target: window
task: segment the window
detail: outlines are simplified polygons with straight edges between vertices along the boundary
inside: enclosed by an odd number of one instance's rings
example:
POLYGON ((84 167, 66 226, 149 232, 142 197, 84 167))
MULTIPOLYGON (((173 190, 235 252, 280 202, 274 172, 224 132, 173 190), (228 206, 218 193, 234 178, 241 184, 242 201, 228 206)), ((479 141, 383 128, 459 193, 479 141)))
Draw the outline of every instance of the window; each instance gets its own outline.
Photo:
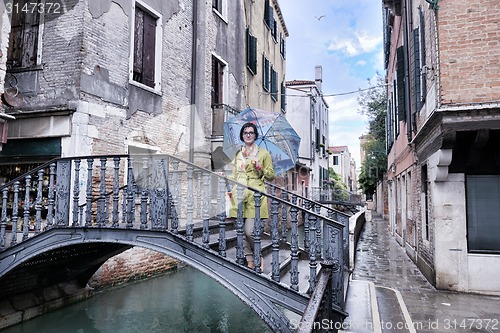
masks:
POLYGON ((297 190, 297 186, 298 178, 297 172, 293 171, 291 173, 292 179, 291 183, 292 181, 291 187, 292 185, 292 191, 296 191, 297 190))
POLYGON ((500 175, 468 175, 466 178, 466 196, 467 218, 467 230, 468 252, 494 253, 500 253, 500 175))
POLYGON ((227 0, 212 0, 212 6, 213 10, 217 13, 222 17, 226 17, 227 15, 227 0))
POLYGON ((333 158, 333 165, 339 165, 339 161, 338 157, 339 157, 338 155, 334 155, 333 158))
MULTIPOLYGON (((11 27, 11 31, 9 39, 9 51, 7 57, 7 69, 18 68, 32 68, 41 63, 41 49, 39 45, 41 30, 40 20, 43 19, 37 10, 29 10, 25 11, 19 10, 12 10, 11 27)), ((16 2, 20 5, 16 8, 24 8, 25 5, 29 8, 39 8, 34 5, 41 2, 41 0, 20 0, 16 2)))
POLYGON ((161 28, 160 15, 153 13, 153 11, 135 2, 135 7, 133 45, 132 81, 139 83, 156 90, 160 89, 160 74, 161 54, 158 54, 161 49, 160 45, 161 41, 161 28))
POLYGON ((247 49, 246 56, 246 63, 247 67, 249 70, 253 75, 257 74, 257 38, 251 35, 249 28, 247 28, 246 33, 246 45, 247 49))
POLYGON ((225 64, 215 57, 212 57, 212 106, 222 105, 224 101, 223 99, 224 95, 223 93, 224 89, 224 82, 225 64))
POLYGON ((271 75, 270 70, 271 72, 271 66, 269 60, 265 57, 267 56, 263 55, 263 87, 265 91, 269 92, 270 90, 270 85, 271 75))
POLYGON ((282 34, 280 32, 280 53, 283 59, 286 59, 286 43, 285 39, 284 39, 282 34))
POLYGON ((271 81, 270 85, 271 91, 271 98, 276 102, 278 98, 278 74, 271 66, 271 81))
POLYGON ((284 114, 286 111, 286 87, 285 80, 283 80, 281 84, 281 109, 284 114))
POLYGON ((397 50, 397 61, 396 82, 395 91, 397 94, 397 103, 398 121, 406 121, 405 98, 405 83, 404 60, 404 49, 401 45, 397 50))

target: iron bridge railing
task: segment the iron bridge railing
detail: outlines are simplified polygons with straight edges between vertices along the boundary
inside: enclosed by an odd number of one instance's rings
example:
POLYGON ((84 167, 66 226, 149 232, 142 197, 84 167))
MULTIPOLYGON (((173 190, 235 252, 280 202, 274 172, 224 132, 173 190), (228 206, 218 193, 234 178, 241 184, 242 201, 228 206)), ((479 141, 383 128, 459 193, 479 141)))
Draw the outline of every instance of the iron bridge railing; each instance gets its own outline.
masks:
MULTIPOLYGON (((227 257, 226 187, 230 184, 241 199, 247 187, 228 178, 169 155, 112 155, 63 158, 53 160, 1 186, 0 252, 54 227, 76 227, 119 228, 162 231, 183 235, 188 241, 199 242, 210 252, 210 228, 215 223, 218 228, 218 255, 227 257), (201 230, 201 237, 196 236, 195 230, 201 230)), ((316 288, 320 272, 318 264, 325 263, 330 287, 322 296, 321 310, 315 311, 318 321, 322 316, 343 313, 345 288, 344 281, 345 265, 348 261, 347 230, 348 216, 329 208, 324 215, 325 206, 314 203, 286 190, 269 185, 269 194, 253 189, 256 209, 254 236, 255 271, 262 274, 260 262, 264 229, 268 230, 272 245, 271 280, 283 284, 280 268, 285 260, 290 268, 289 288, 293 291, 311 295, 316 288), (270 209, 269 220, 263 221, 260 217, 260 204, 263 197, 267 197, 270 209), (299 287, 299 273, 309 277, 306 288, 299 287), (305 225, 307 234, 299 236, 299 223, 305 225), (304 271, 298 261, 305 256, 308 264, 304 271)), ((235 264, 244 265, 242 204, 240 200, 236 222, 236 247, 235 264)), ((345 315, 336 316, 341 321, 345 315)))

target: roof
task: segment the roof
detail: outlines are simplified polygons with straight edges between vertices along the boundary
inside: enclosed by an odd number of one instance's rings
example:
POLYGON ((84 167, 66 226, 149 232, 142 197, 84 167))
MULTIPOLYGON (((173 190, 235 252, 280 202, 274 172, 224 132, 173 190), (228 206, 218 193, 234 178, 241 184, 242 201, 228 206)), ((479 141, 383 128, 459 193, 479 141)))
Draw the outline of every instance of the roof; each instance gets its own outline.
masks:
POLYGON ((348 146, 344 146, 346 145, 342 146, 330 146, 329 149, 331 151, 334 153, 338 153, 348 151, 348 146))
POLYGON ((315 81, 307 80, 295 80, 291 81, 286 81, 286 86, 291 86, 308 85, 315 85, 315 81))

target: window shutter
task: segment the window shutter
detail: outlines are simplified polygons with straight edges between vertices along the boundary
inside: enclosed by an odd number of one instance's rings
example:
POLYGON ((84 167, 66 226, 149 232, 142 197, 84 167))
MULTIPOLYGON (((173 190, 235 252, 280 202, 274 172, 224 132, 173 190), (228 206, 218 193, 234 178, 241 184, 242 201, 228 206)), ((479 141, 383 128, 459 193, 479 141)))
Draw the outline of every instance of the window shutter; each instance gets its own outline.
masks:
POLYGON ((286 88, 285 81, 282 81, 281 86, 281 110, 284 112, 286 112, 286 88))
POLYGON ((411 81, 413 89, 413 94, 411 103, 412 105, 411 109, 412 113, 416 113, 419 109, 420 101, 420 93, 421 95, 420 86, 420 59, 419 54, 420 56, 419 45, 419 29, 417 28, 413 30, 411 36, 410 41, 412 45, 411 70, 411 81))
POLYGON ((265 0, 264 7, 264 21, 269 27, 269 19, 270 11, 269 0, 265 0))
POLYGON ((277 97, 278 89, 278 73, 273 69, 271 69, 272 74, 271 75, 271 97, 275 100, 273 101, 277 101, 278 95, 277 97))
POLYGON ((144 15, 144 44, 143 75, 143 83, 148 86, 154 88, 155 84, 155 57, 156 35, 156 19, 149 15, 144 15))
POLYGON ((320 146, 320 130, 316 128, 315 131, 315 136, 316 140, 315 144, 316 146, 316 150, 318 150, 319 152, 320 146))
POLYGON ((257 38, 251 35, 249 30, 247 27, 247 39, 246 37, 247 45, 247 65, 252 74, 255 75, 257 72, 257 38))
POLYGON ((420 82, 421 90, 420 101, 421 103, 425 102, 426 92, 427 87, 426 86, 426 71, 425 66, 426 62, 425 55, 426 51, 425 44, 425 19, 424 14, 421 8, 419 10, 419 28, 420 36, 419 34, 420 48, 419 47, 420 55, 420 82))
POLYGON ((143 46, 144 38, 144 13, 141 9, 136 7, 135 14, 134 40, 134 52, 133 69, 134 75, 133 79, 138 82, 142 82, 142 72, 143 56, 144 44, 143 46))
POLYGON ((397 85, 397 96, 398 106, 397 104, 398 112, 398 121, 406 121, 405 98, 405 88, 404 65, 404 52, 403 45, 396 50, 397 56, 397 73, 396 77, 397 85))
MULTIPOLYGON (((18 11, 12 9, 11 26, 11 33, 10 31, 7 65, 11 68, 27 68, 35 66, 37 63, 38 37, 39 27, 39 21, 40 15, 37 10, 31 11, 24 11, 22 10, 28 1, 24 0, 18 2, 18 11)), ((29 2, 28 8, 37 8, 35 4, 40 2, 39 0, 29 2)))
POLYGON ((270 64, 268 59, 263 54, 263 87, 265 91, 269 92, 270 90, 270 64))

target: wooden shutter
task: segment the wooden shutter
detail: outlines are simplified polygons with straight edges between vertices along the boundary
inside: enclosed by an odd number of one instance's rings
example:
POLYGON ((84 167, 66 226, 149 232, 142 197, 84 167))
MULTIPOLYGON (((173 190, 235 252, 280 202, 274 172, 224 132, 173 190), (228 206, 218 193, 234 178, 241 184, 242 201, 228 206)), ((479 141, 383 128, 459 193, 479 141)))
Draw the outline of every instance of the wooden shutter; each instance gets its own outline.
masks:
MULTIPOLYGON (((10 68, 27 68, 35 66, 37 63, 38 38, 39 26, 39 19, 40 15, 37 10, 31 11, 32 10, 24 11, 21 10, 17 11, 13 10, 11 21, 11 31, 9 41, 9 50, 7 64, 10 68)), ((25 5, 29 8, 38 8, 36 4, 40 2, 40 0, 36 1, 20 0, 18 2, 20 10, 25 5), (30 4, 26 4, 28 1, 30 4)))
POLYGON ((246 39, 247 43, 246 48, 247 46, 247 65, 252 74, 255 75, 257 72, 257 38, 251 35, 249 30, 247 27, 246 39))
POLYGON ((275 100, 273 101, 277 101, 278 95, 277 97, 278 89, 278 73, 273 69, 270 71, 272 72, 271 77, 271 97, 275 100))
POLYGON ((404 50, 402 45, 401 47, 397 48, 397 73, 396 77, 397 85, 397 96, 398 106, 397 104, 398 120, 401 121, 406 121, 405 98, 405 83, 404 66, 404 50))
POLYGON ((281 110, 284 112, 286 112, 286 87, 284 79, 281 84, 281 110))
POLYGON ((413 30, 410 38, 411 48, 411 81, 411 85, 413 92, 411 95, 414 98, 411 98, 411 109, 412 113, 416 113, 420 108, 420 95, 421 91, 420 82, 420 60, 419 37, 419 28, 413 30))
POLYGON ((135 13, 134 38, 134 48, 133 71, 133 80, 138 82, 142 82, 142 75, 143 71, 142 69, 143 57, 143 53, 144 45, 143 47, 144 35, 144 12, 140 8, 136 8, 135 13))
POLYGON ((146 14, 144 17, 144 42, 143 65, 143 83, 148 86, 154 88, 155 84, 155 66, 156 32, 156 19, 150 15, 146 14))

